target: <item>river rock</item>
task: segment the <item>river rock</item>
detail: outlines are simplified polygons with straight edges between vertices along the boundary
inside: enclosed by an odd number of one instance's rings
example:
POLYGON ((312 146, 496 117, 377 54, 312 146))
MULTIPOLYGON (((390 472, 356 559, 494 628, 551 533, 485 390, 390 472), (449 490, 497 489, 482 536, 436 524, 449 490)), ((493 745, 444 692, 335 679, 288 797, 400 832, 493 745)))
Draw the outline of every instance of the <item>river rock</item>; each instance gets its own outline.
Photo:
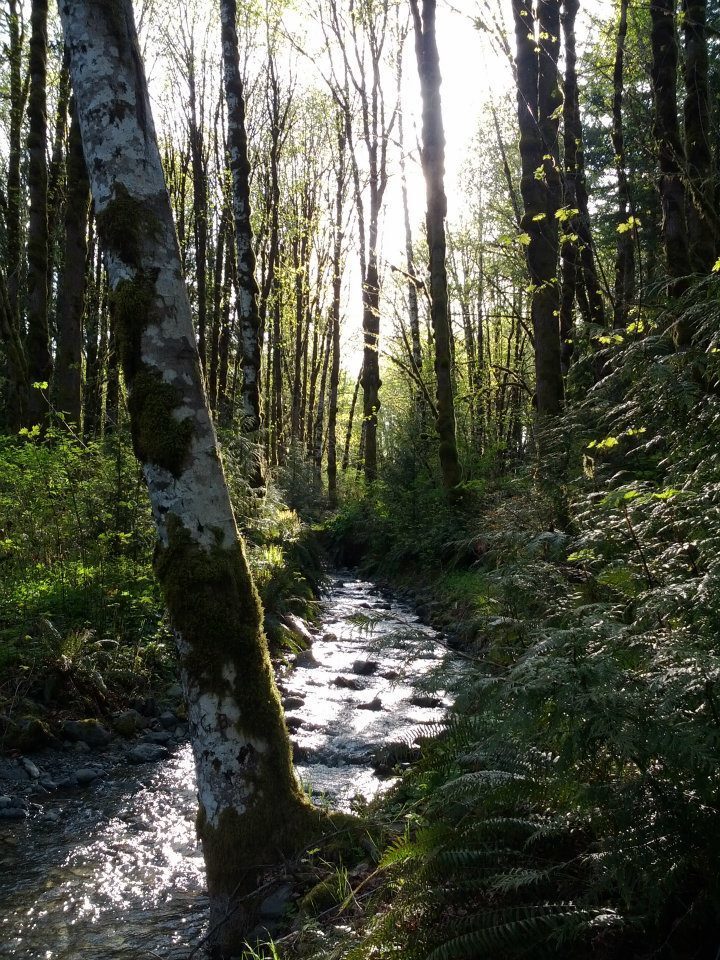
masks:
POLYGON ((131 763, 138 763, 155 762, 165 758, 169 755, 168 751, 165 747, 154 744, 145 743, 139 745, 128 751, 127 758, 131 763))
POLYGON ((113 715, 112 720, 113 726, 117 733, 126 738, 131 738, 146 727, 147 723, 144 717, 136 709, 129 709, 117 713, 113 715))
POLYGON ((415 695, 410 698, 410 703, 414 706, 421 708, 435 708, 442 707, 444 704, 441 698, 425 695, 415 695))
POLYGON ((290 731, 297 731, 303 724, 302 718, 294 716, 287 716, 285 719, 286 725, 290 731))
POLYGON ((381 675, 384 679, 391 680, 395 680, 400 679, 401 675, 400 671, 396 669, 391 669, 384 671, 381 675))
POLYGON ((16 808, 27 809, 27 801, 19 797, 13 797, 6 795, 0 796, 0 810, 5 809, 16 808))
POLYGON ((86 744, 91 747, 104 747, 111 741, 111 735, 107 729, 96 720, 91 719, 83 720, 66 720, 62 726, 62 735, 68 739, 86 744))
POLYGON ((40 776, 40 772, 37 766, 27 757, 20 757, 19 761, 22 766, 28 775, 32 780, 38 780, 40 776))
POLYGON ((295 709, 298 709, 304 705, 305 698, 301 696, 288 696, 283 699, 283 706, 286 711, 291 711, 295 709))
POLYGON ((158 719, 165 729, 174 729, 178 719, 176 714, 172 710, 166 709, 160 715, 158 719))
POLYGON ((404 764, 419 760, 421 753, 421 748, 416 744, 409 744, 403 741, 389 743, 378 748, 372 757, 371 763, 375 772, 383 774, 390 774, 398 764, 404 764))
POLYGON ((143 717, 150 718, 158 717, 160 710, 156 700, 154 697, 137 697, 132 702, 132 707, 140 713, 143 717))
POLYGON ((365 685, 362 681, 354 677, 350 678, 351 677, 338 676, 333 680, 334 685, 341 688, 359 691, 364 689, 365 685))
POLYGON ((165 695, 169 700, 176 700, 181 701, 184 697, 184 692, 181 684, 177 683, 173 683, 166 688, 165 695))
POLYGON ((18 807, 8 807, 6 808, 0 808, 0 820, 19 820, 26 819, 29 815, 29 811, 26 809, 18 807))
POLYGON ((353 673, 363 676, 369 676, 373 674, 378 670, 379 664, 377 661, 369 660, 358 660, 353 663, 352 667, 353 673))
POLYGON ((290 631, 294 635, 308 645, 313 642, 313 636, 306 622, 294 614, 290 613, 283 616, 283 621, 285 625, 290 631))
POLYGON ((325 642, 338 642, 338 635, 332 632, 328 632, 322 635, 325 642))
POLYGON ((379 711, 383 709, 382 703, 379 697, 375 697, 373 700, 367 703, 359 704, 357 705, 358 709, 368 710, 373 711, 379 711))
POLYGON ((295 667, 297 668, 314 669, 320 666, 319 662, 314 656, 311 650, 305 650, 298 653, 295 658, 295 667))
POLYGON ((157 731, 151 731, 142 736, 143 743, 155 744, 164 746, 171 740, 173 735, 171 731, 167 730, 159 730, 157 731))
POLYGON ((39 783, 42 788, 48 792, 52 792, 58 789, 58 783, 54 780, 48 777, 41 777, 39 783))
POLYGON ((284 916, 291 901, 292 897, 292 888, 288 885, 283 885, 279 887, 261 902, 259 911, 262 918, 267 919, 280 918, 284 916))
POLYGON ((80 786, 88 786, 103 775, 104 771, 97 768, 89 768, 81 768, 75 771, 74 775, 75 779, 80 786))
POLYGON ((75 753, 82 754, 87 754, 91 752, 91 748, 86 742, 80 741, 73 745, 73 749, 75 753))

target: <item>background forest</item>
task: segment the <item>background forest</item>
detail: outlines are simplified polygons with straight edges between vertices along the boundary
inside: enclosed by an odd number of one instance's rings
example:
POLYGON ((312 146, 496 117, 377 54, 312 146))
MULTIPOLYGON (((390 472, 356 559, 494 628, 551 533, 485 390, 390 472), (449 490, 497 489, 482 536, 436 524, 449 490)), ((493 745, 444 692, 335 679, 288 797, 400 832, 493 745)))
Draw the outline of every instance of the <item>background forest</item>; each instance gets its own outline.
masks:
MULTIPOLYGON (((322 578, 318 554, 412 590, 467 662, 448 721, 378 812, 387 839, 370 901, 341 884, 330 901, 357 916, 353 937, 338 935, 315 956, 453 958, 569 957, 718 958, 720 954, 718 547, 720 543, 720 4, 715 0, 467 0, 438 3, 436 48, 433 3, 375 0, 138 2, 135 13, 207 396, 272 645, 296 644, 285 618, 291 611, 312 619, 322 578), (233 100, 225 53, 232 20, 240 54, 233 100)), ((152 569, 154 533, 141 473, 119 298, 109 282, 101 234, 131 246, 138 222, 97 223, 59 19, 45 0, 0 0, 0 745, 7 751, 40 745, 70 696, 89 713, 125 702, 175 678, 172 638, 152 569)), ((316 941, 300 932, 286 950, 311 956, 316 941)))

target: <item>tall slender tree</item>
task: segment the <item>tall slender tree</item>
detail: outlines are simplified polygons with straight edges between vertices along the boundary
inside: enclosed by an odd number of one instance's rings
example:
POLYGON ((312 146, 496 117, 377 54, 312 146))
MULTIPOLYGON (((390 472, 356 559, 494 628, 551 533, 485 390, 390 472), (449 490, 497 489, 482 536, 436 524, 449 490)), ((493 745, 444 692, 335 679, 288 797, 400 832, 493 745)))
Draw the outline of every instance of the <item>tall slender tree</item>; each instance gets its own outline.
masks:
POLYGON ((29 214, 27 252, 27 361, 31 388, 28 403, 28 420, 31 425, 41 424, 47 411, 44 390, 32 386, 39 382, 50 383, 53 364, 50 349, 48 321, 48 287, 47 272, 49 236, 47 202, 48 179, 47 160, 47 29, 48 9, 47 0, 32 0, 31 12, 30 61, 30 83, 28 99, 28 172, 29 214))
POLYGON ((543 0, 536 9, 533 0, 513 0, 512 6, 514 18, 517 55, 516 69, 522 174, 521 187, 524 209, 522 224, 532 294, 531 307, 535 352, 536 398, 538 412, 541 416, 559 414, 564 402, 559 319, 560 305, 558 270, 559 245, 557 212, 561 204, 558 137, 559 115, 562 99, 559 87, 558 66, 560 21, 559 0, 543 0))
POLYGON ((82 0, 62 0, 61 13, 96 214, 112 290, 113 312, 129 399, 133 444, 147 483, 158 539, 154 564, 176 634, 196 768, 199 800, 198 829, 207 868, 212 945, 219 956, 240 952, 250 921, 243 897, 255 888, 259 869, 302 844, 319 819, 306 802, 293 771, 288 737, 262 630, 261 610, 233 513, 206 396, 173 219, 163 173, 130 0, 117 0, 111 5, 82 0))
MULTIPOLYGON (((227 148, 233 187, 232 202, 235 231, 238 298, 237 304, 242 360, 241 414, 243 430, 254 434, 261 427, 260 342, 260 321, 251 218, 250 197, 250 166, 245 125, 245 107, 243 85, 241 76, 236 23, 237 11, 236 0, 220 0, 222 50, 227 117, 227 148)), ((261 486, 261 475, 256 478, 261 486)))
POLYGON ((57 321, 57 350, 55 370, 55 388, 56 406, 78 427, 81 417, 82 375, 82 319, 84 310, 87 249, 87 230, 90 196, 79 125, 74 100, 71 104, 71 123, 68 147, 66 184, 64 253, 58 300, 57 321))
POLYGON ((439 439, 439 455, 443 484, 450 491, 457 487, 462 477, 457 447, 451 356, 452 335, 448 298, 445 223, 447 204, 444 182, 445 142, 442 112, 440 63, 436 37, 436 0, 422 0, 422 13, 417 0, 410 0, 415 32, 415 46, 423 105, 422 120, 422 166, 425 177, 427 202, 426 227, 429 252, 431 319, 434 337, 437 410, 436 427, 439 439))

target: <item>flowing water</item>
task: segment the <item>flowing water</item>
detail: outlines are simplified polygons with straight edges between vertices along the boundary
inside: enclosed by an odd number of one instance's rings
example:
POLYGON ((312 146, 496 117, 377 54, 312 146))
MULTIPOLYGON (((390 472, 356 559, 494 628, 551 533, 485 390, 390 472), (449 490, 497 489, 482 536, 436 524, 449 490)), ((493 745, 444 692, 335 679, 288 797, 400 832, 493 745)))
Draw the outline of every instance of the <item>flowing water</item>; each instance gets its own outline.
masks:
MULTIPOLYGON (((168 761, 139 767, 119 767, 87 790, 52 796, 41 815, 0 828, 0 957, 22 960, 137 960, 159 956, 165 960, 186 960, 203 933, 206 912, 201 855, 194 838, 195 795, 194 772, 189 745, 182 745, 168 761)), ((336 808, 350 809, 354 797, 370 799, 392 781, 377 775, 378 754, 401 741, 411 742, 416 734, 441 719, 444 707, 437 695, 417 694, 413 686, 437 666, 444 653, 433 630, 420 625, 408 605, 383 597, 373 585, 347 574, 336 580, 324 602, 324 616, 311 653, 300 654, 296 668, 280 677, 300 778, 315 800, 324 799, 336 808)))

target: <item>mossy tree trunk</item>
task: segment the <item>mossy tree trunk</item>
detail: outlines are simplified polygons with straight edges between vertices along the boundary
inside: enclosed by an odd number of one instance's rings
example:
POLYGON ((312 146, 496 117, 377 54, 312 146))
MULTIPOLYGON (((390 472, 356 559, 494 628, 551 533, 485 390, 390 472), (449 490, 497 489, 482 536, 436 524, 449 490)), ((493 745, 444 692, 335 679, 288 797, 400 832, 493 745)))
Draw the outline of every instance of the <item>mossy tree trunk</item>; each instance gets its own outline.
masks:
POLYGON ((74 101, 71 105, 71 123, 68 146, 65 212, 65 238, 63 264, 58 296, 57 325, 58 336, 55 375, 55 393, 57 409, 65 413, 70 421, 76 425, 80 425, 82 388, 82 319, 84 310, 87 251, 87 229, 90 194, 76 109, 74 101))
POLYGON ((524 209, 522 224, 528 270, 532 293, 531 310, 534 336, 537 410, 540 416, 555 415, 562 410, 564 402, 559 316, 560 306, 558 271, 559 240, 556 213, 561 203, 558 148, 558 109, 562 103, 558 80, 559 33, 560 29, 559 0, 540 3, 537 14, 532 0, 512 0, 516 36, 518 109, 522 174, 521 187, 524 209))
POLYGON ((34 383, 51 381, 53 366, 49 340, 48 317, 48 289, 47 276, 49 231, 48 226, 47 194, 48 188, 47 149, 47 29, 48 9, 47 0, 33 0, 31 10, 30 63, 30 85, 28 99, 28 173, 29 213, 27 251, 27 332, 26 347, 30 388, 28 404, 28 423, 33 425, 42 423, 48 411, 44 390, 33 388, 34 383))
MULTIPOLYGON (((256 267, 251 220, 250 193, 250 166, 245 121, 244 89, 241 76, 236 23, 236 0, 220 0, 221 35, 227 118, 227 147, 233 188, 232 203, 235 232, 238 297, 237 305, 240 337, 242 374, 241 399, 241 418, 243 431, 255 435, 262 425, 260 376, 261 368, 260 319, 258 304, 258 287, 255 274, 256 267)), ((262 467, 258 460, 258 468, 251 479, 257 489, 265 485, 262 467)))
POLYGON ((426 225, 429 256, 431 306, 431 319, 434 337, 437 410, 436 427, 439 440, 439 456, 443 486, 452 491, 460 483, 462 476, 457 447, 451 358, 452 336, 448 298, 445 221, 447 206, 444 182, 445 144, 441 98, 441 77, 436 35, 436 0, 422 0, 422 13, 417 0, 410 0, 415 32, 415 46, 423 106, 422 117, 422 165, 426 183, 426 225))
POLYGON ((114 322, 129 398, 133 444, 145 476, 157 530, 155 568, 176 633, 196 766, 199 800, 198 830, 206 863, 214 947, 219 956, 239 952, 251 918, 237 899, 254 889, 260 868, 301 847, 318 824, 318 816, 305 801, 293 771, 290 746, 263 633, 261 610, 233 513, 206 396, 169 198, 164 180, 130 0, 97 3, 87 0, 63 0, 60 8, 97 219, 111 285, 114 322))

